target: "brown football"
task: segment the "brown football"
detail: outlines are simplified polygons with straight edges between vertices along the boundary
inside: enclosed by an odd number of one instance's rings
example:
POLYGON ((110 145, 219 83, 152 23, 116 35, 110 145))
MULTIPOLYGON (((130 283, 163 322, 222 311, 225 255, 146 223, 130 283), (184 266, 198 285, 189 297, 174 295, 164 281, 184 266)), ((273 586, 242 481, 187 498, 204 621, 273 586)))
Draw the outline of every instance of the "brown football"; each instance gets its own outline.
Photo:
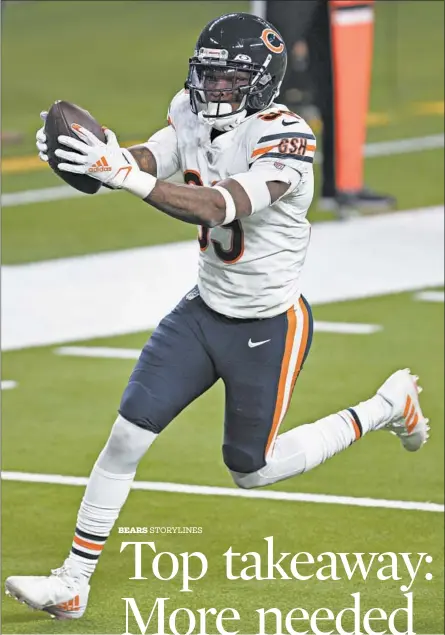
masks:
POLYGON ((78 190, 85 193, 92 194, 96 193, 101 186, 101 182, 86 175, 73 174, 68 172, 63 172, 58 169, 58 164, 66 161, 60 158, 55 155, 55 150, 59 148, 74 152, 71 148, 63 146, 58 143, 58 135, 64 135, 79 139, 71 127, 72 123, 77 123, 91 132, 102 141, 107 142, 101 126, 91 115, 89 112, 70 102, 59 100, 52 105, 48 113, 45 124, 46 141, 48 148, 48 162, 53 171, 68 184, 78 190))

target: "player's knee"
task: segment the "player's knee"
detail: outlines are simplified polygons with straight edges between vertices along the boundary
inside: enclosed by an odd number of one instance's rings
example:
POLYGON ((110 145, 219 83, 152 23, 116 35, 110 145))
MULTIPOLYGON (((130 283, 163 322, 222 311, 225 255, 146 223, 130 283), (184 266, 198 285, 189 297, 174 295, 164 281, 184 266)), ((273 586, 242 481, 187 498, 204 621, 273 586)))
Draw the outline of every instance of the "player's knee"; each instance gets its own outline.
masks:
POLYGON ((236 472, 231 470, 231 475, 235 484, 242 489, 251 489, 261 487, 267 484, 261 474, 261 470, 249 473, 244 473, 236 472))
POLYGON ((244 475, 250 474, 255 472, 264 466, 265 462, 263 453, 258 451, 254 448, 245 447, 234 444, 225 444, 223 447, 223 455, 224 463, 232 473, 238 473, 244 475))
POLYGON ((134 448, 134 438, 137 433, 137 426, 119 414, 112 428, 107 444, 107 451, 113 455, 126 455, 132 452, 134 448))
POLYGON ((124 419, 139 426, 158 434, 161 430, 150 418, 150 413, 152 409, 152 399, 150 394, 143 384, 137 381, 130 381, 127 386, 122 397, 119 409, 119 413, 124 419))
POLYGON ((140 460, 157 437, 155 433, 139 427, 133 423, 125 419, 119 414, 112 428, 111 433, 105 446, 99 457, 98 462, 99 467, 109 472, 117 474, 122 473, 126 474, 135 472, 140 460))

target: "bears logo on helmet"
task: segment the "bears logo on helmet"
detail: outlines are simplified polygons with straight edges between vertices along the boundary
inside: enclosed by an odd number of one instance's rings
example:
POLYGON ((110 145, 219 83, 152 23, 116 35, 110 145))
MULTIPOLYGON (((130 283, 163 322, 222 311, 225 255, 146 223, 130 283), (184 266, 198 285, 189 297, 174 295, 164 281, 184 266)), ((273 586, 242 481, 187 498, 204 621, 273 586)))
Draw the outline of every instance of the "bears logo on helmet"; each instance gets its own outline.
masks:
POLYGON ((269 28, 267 28, 262 31, 261 38, 262 40, 269 50, 273 52, 278 54, 283 52, 284 48, 284 43, 275 31, 269 28))

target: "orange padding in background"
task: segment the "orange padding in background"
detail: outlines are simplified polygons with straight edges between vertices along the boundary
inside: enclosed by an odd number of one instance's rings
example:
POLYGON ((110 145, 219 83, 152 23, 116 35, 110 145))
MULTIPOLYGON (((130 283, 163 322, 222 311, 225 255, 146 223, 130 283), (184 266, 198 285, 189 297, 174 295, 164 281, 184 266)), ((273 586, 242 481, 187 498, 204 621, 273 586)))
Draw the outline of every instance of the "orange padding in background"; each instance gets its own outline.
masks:
POLYGON ((337 8, 340 7, 349 7, 359 5, 366 5, 370 6, 374 4, 374 0, 330 0, 330 4, 337 8))
POLYGON ((336 186, 338 190, 345 191, 359 190, 363 187, 364 167, 363 146, 366 139, 366 121, 369 104, 373 47, 373 0, 330 0, 330 12, 332 40, 334 89, 336 186), (350 8, 357 6, 357 11, 345 10, 346 6, 350 8), (372 12, 362 12, 360 8, 369 8, 372 12))

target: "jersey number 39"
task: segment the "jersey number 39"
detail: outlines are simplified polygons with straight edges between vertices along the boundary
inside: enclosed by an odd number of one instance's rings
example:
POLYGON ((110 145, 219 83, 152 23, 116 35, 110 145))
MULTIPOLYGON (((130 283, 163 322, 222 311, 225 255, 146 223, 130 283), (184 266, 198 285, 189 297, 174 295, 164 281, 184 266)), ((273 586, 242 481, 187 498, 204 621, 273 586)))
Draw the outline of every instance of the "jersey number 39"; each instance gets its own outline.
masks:
MULTIPOLYGON (((198 239, 201 251, 206 251, 211 241, 215 253, 220 260, 227 264, 234 264, 241 258, 244 252, 244 235, 242 226, 239 220, 234 220, 222 228, 231 232, 230 248, 226 249, 222 246, 221 242, 210 238, 210 230, 205 227, 200 227, 199 232, 198 239)), ((184 180, 186 184, 193 184, 199 186, 203 186, 199 172, 188 170, 184 172, 184 180)))

